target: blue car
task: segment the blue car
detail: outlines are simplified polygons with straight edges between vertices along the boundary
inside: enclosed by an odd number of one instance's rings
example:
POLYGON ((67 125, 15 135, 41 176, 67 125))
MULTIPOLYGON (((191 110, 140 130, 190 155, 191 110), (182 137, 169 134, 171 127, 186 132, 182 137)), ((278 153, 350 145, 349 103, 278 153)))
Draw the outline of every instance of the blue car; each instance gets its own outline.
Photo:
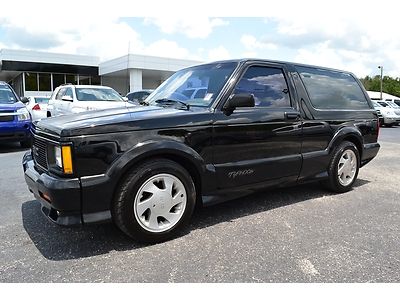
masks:
POLYGON ((22 147, 29 147, 31 142, 31 136, 30 132, 31 124, 31 117, 24 104, 12 88, 11 86, 4 82, 0 82, 0 143, 5 142, 20 142, 22 147))

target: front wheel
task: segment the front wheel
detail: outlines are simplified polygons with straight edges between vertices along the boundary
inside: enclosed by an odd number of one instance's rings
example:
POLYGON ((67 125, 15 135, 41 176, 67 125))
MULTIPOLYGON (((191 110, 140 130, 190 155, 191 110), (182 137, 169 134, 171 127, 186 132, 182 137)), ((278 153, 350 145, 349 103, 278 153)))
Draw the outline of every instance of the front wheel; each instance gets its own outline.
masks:
POLYGON ((325 186, 334 192, 342 193, 350 190, 356 179, 358 175, 360 162, 359 152, 356 146, 352 143, 348 141, 343 142, 337 147, 329 165, 328 171, 329 179, 325 182, 325 186))
POLYGON ((170 160, 162 159, 157 159, 152 161, 146 162, 134 168, 125 178, 120 186, 112 208, 113 220, 120 229, 129 236, 138 241, 151 242, 160 242, 171 238, 179 232, 188 222, 194 210, 196 198, 196 193, 193 181, 189 173, 180 165, 170 160))

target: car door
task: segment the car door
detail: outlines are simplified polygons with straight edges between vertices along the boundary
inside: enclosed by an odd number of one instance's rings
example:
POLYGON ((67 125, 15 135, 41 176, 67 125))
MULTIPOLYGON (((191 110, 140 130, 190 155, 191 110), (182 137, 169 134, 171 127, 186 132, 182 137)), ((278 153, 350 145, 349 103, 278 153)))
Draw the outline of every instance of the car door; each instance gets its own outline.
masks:
POLYGON ((74 100, 72 101, 64 100, 60 101, 63 103, 62 106, 63 114, 67 115, 72 113, 72 110, 74 106, 75 98, 73 94, 73 90, 71 87, 67 87, 64 94, 63 93, 63 97, 66 96, 71 97, 69 98, 74 100))
POLYGON ((51 112, 52 116, 56 116, 64 114, 63 113, 63 104, 62 97, 64 94, 66 89, 64 88, 60 88, 55 96, 56 97, 52 100, 51 101, 52 110, 51 112))
POLYGON ((283 65, 255 64, 257 65, 247 65, 231 94, 253 94, 255 99, 255 107, 245 108, 236 108, 231 115, 225 113, 222 109, 215 114, 213 142, 213 160, 217 175, 218 188, 234 187, 271 181, 281 181, 296 180, 301 168, 301 121, 300 114, 294 103, 295 91, 283 65))

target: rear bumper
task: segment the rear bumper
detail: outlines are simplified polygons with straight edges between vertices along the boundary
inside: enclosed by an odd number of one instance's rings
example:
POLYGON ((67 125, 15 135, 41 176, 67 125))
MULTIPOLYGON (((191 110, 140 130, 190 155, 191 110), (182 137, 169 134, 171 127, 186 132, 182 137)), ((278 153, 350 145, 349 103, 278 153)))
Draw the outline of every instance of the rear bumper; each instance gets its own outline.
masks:
POLYGON ((368 144, 365 144, 363 147, 362 155, 361 160, 361 167, 365 165, 373 159, 377 154, 380 148, 380 144, 378 143, 372 143, 368 144))
POLYGON ((85 223, 97 223, 111 220, 111 214, 109 210, 105 211, 96 211, 88 213, 82 213, 82 192, 80 178, 74 178, 68 179, 58 177, 44 173, 40 173, 35 169, 34 162, 31 155, 31 152, 27 152, 23 158, 23 167, 25 176, 25 180, 28 186, 29 191, 33 193, 35 197, 41 204, 41 209, 46 217, 56 224, 66 226, 81 225, 85 223))

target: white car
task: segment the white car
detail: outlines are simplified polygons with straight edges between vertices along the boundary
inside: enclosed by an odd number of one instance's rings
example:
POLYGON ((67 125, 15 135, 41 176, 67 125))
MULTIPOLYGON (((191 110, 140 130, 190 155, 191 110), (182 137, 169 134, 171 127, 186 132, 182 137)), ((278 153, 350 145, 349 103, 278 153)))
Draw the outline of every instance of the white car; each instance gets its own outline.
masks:
POLYGON ((385 99, 386 102, 390 102, 395 104, 400 107, 400 99, 385 99))
POLYGON ((383 123, 380 125, 384 125, 390 127, 399 123, 400 123, 400 112, 393 108, 387 103, 384 101, 375 101, 373 100, 372 102, 376 110, 380 112, 381 113, 383 118, 383 123))
POLYGON ((65 84, 67 85, 62 85, 56 88, 49 101, 47 109, 47 116, 50 117, 65 115, 94 110, 101 110, 113 108, 130 107, 134 107, 135 105, 124 100, 114 89, 105 86, 85 85, 79 85, 65 84))
POLYGON ((47 117, 47 107, 49 99, 49 97, 37 96, 30 96, 26 98, 29 100, 26 104, 26 107, 31 115, 32 121, 37 121, 39 120, 47 117))

